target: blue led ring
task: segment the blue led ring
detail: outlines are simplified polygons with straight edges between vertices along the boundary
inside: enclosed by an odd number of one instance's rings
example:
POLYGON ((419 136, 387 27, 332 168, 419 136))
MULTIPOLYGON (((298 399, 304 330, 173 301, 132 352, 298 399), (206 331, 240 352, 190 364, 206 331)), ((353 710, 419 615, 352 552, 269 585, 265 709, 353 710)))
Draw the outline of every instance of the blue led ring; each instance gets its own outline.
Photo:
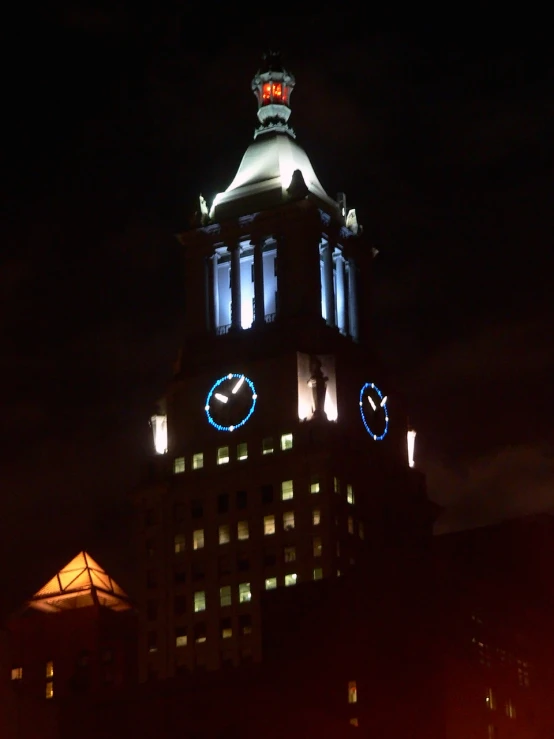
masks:
POLYGON ((254 412, 257 400, 257 395, 254 384, 249 378, 242 374, 238 373, 229 373, 216 381, 208 393, 205 404, 205 410, 208 421, 216 430, 231 432, 245 425, 254 412), (251 390, 252 396, 252 402, 246 416, 240 421, 234 425, 224 426, 216 422, 213 418, 210 411, 210 404, 212 397, 220 385, 235 378, 238 380, 244 377, 245 382, 251 390))
POLYGON ((383 439, 387 433, 388 429, 389 421, 388 411, 386 402, 381 406, 384 412, 385 418, 385 427, 381 435, 377 435, 370 427, 365 416, 363 408, 363 403, 364 393, 369 389, 374 390, 378 397, 382 400, 384 397, 379 388, 373 383, 365 383, 360 391, 359 404, 362 421, 367 431, 375 441, 379 441, 383 439))

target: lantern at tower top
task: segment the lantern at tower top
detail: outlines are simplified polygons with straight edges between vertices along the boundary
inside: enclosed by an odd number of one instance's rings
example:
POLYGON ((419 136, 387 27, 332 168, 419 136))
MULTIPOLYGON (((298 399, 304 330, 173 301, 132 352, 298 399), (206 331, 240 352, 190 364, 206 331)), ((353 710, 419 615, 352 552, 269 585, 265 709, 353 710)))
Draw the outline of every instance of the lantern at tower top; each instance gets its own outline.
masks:
POLYGON ((252 89, 258 102, 258 119, 261 124, 255 132, 254 137, 267 132, 283 132, 295 137, 294 131, 287 125, 291 113, 290 106, 290 99, 295 82, 294 76, 285 70, 281 62, 279 53, 271 51, 264 55, 262 65, 252 80, 252 89))

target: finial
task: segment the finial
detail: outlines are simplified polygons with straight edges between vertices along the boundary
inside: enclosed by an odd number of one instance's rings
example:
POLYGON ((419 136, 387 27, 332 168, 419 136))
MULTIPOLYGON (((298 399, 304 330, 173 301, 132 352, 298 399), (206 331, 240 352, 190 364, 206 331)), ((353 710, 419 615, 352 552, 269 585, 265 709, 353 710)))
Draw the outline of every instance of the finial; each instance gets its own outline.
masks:
POLYGON ((252 81, 252 89, 258 101, 258 119, 261 125, 255 132, 255 137, 265 132, 282 132, 294 137, 294 133, 287 123, 291 113, 290 106, 290 97, 295 84, 295 77, 286 71, 281 62, 280 53, 275 51, 269 51, 263 55, 263 63, 252 81))

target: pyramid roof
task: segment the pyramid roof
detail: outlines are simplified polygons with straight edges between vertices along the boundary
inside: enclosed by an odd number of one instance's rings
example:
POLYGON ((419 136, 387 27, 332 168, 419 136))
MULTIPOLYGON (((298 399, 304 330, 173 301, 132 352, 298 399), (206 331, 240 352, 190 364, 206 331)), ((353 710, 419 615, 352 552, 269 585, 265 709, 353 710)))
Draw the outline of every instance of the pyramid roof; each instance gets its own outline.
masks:
POLYGON ((100 566, 88 553, 82 551, 75 557, 38 591, 34 595, 28 603, 28 607, 48 612, 56 612, 98 604, 114 610, 127 610, 132 606, 127 595, 123 590, 100 566))

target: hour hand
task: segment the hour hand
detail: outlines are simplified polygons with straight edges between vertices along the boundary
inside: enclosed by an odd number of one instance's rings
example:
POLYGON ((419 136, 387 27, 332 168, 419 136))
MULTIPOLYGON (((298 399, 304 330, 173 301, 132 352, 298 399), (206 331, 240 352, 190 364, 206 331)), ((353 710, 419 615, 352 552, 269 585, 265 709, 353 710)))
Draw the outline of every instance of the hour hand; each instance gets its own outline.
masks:
POLYGON ((227 403, 228 401, 228 397, 220 393, 214 393, 214 397, 219 401, 223 403, 227 403))

